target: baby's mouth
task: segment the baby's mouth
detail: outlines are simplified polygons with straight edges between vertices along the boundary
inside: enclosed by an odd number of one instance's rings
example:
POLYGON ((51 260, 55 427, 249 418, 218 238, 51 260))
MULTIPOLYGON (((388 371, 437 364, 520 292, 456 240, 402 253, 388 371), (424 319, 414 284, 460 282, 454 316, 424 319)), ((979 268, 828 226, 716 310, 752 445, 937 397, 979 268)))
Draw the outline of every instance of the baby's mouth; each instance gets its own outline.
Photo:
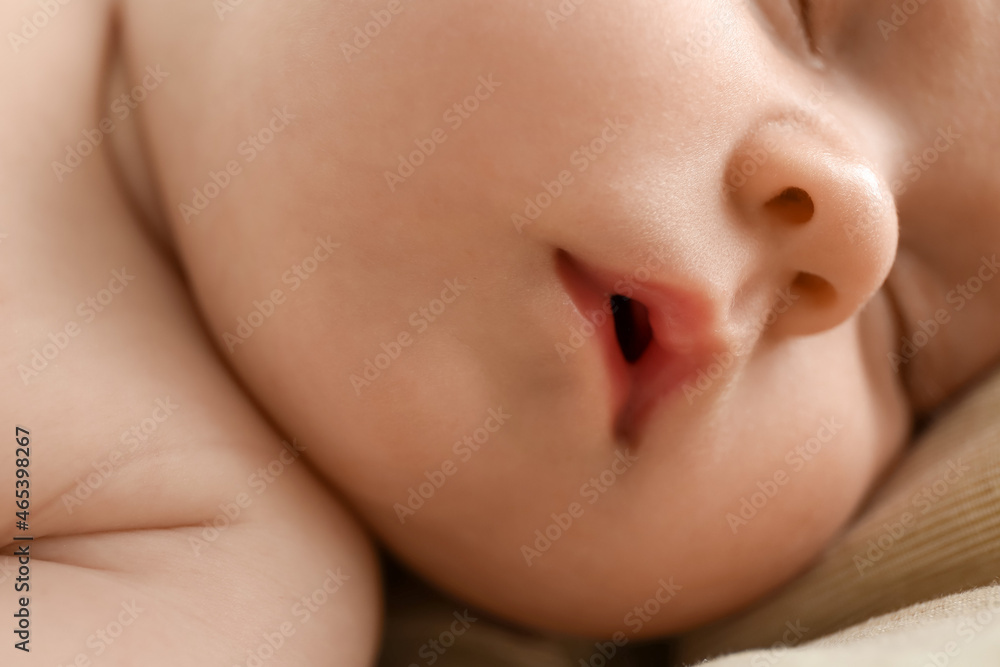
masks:
POLYGON ((710 309, 706 300, 688 292, 648 281, 623 280, 613 273, 587 266, 561 252, 558 260, 560 275, 580 314, 591 321, 589 314, 599 310, 610 314, 609 323, 599 329, 595 338, 603 343, 611 383, 614 406, 614 436, 634 447, 641 438, 644 425, 659 403, 676 395, 706 364, 712 353, 720 350, 708 327, 710 309), (622 287, 627 285, 629 296, 613 290, 611 286, 622 287))
POLYGON ((609 306, 613 314, 616 336, 622 355, 629 364, 634 364, 639 361, 648 348, 652 341, 652 329, 649 321, 648 310, 642 303, 621 295, 616 294, 610 297, 609 306))

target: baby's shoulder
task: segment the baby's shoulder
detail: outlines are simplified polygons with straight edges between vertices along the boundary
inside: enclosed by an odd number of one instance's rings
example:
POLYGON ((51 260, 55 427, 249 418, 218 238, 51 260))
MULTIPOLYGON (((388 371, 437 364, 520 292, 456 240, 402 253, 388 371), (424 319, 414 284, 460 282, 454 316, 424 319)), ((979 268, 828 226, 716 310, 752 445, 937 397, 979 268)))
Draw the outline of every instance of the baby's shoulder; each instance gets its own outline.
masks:
MULTIPOLYGON (((31 650, 40 663, 92 664, 99 656, 126 664, 230 664, 263 661, 280 649, 282 664, 318 664, 336 653, 345 665, 369 662, 377 635, 378 599, 377 567, 368 539, 340 503, 312 475, 300 454, 310 443, 285 444, 235 381, 204 332, 192 299, 168 250, 150 239, 135 185, 153 182, 134 173, 145 161, 141 114, 157 112, 156 97, 169 91, 171 72, 168 61, 135 64, 120 14, 129 9, 106 0, 13 0, 0 4, 0 25, 14 26, 7 56, 0 58, 0 118, 0 288, 0 439, 0 493, 12 501, 0 518, 0 576, 4 609, 55 610, 27 621, 31 650), (16 592, 11 577, 25 576, 16 592)), ((0 652, 0 665, 16 651, 9 642, 0 652)))

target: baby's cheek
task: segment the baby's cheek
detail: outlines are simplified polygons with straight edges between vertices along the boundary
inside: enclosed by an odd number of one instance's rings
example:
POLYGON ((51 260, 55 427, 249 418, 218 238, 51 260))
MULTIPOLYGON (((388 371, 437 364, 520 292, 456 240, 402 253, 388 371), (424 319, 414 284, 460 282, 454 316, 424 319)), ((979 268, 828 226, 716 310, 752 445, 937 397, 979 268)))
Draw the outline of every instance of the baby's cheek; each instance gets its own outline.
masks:
POLYGON ((852 516, 900 446, 906 434, 905 406, 897 389, 868 363, 869 350, 858 344, 860 327, 856 321, 831 333, 805 338, 771 355, 763 355, 746 367, 744 381, 734 388, 712 420, 700 421, 683 439, 661 443, 689 450, 685 459, 677 455, 657 461, 633 480, 643 488, 634 504, 643 514, 662 507, 654 524, 676 526, 664 544, 688 544, 687 535, 698 535, 699 549, 673 549, 665 552, 695 586, 713 592, 721 578, 732 590, 732 597, 721 604, 729 605, 752 599, 778 585, 808 564, 852 516), (731 556, 740 553, 738 568, 733 576, 731 556))

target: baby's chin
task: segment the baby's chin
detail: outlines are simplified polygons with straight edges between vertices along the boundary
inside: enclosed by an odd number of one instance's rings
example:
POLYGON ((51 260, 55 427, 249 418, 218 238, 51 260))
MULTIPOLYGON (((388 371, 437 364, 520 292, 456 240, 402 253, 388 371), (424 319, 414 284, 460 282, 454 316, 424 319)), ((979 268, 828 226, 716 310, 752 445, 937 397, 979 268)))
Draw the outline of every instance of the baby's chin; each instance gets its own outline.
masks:
MULTIPOLYGON (((813 561, 837 530, 795 538, 789 546, 782 543, 796 527, 789 525, 777 534, 768 548, 736 554, 720 545, 683 546, 690 551, 672 562, 688 561, 687 567, 676 566, 650 567, 626 558, 609 560, 601 572, 578 572, 573 558, 550 560, 543 581, 527 576, 522 562, 504 570, 493 568, 465 572, 465 580, 456 585, 454 573, 437 568, 421 573, 461 601, 525 628, 572 636, 606 640, 616 637, 639 640, 661 637, 698 627, 734 613, 771 593, 813 561)), ((574 544, 574 550, 604 551, 604 543, 574 544)), ((537 546, 544 547, 544 539, 537 546)))
MULTIPOLYGON (((446 530, 471 536, 465 539, 422 532, 415 523, 383 536, 405 563, 459 601, 529 629, 604 640, 617 637, 631 640, 650 639, 692 629, 734 613, 774 591, 808 567, 822 553, 854 513, 863 490, 812 476, 796 488, 779 475, 777 479, 749 481, 754 491, 724 500, 732 515, 724 518, 714 506, 706 513, 690 507, 701 499, 672 499, 674 506, 660 522, 672 520, 675 525, 659 531, 652 523, 644 530, 643 512, 618 515, 611 509, 603 513, 598 505, 573 512, 572 508, 550 514, 550 522, 537 524, 537 532, 513 526, 510 518, 478 516, 474 525, 449 525, 446 530)), ((735 483, 720 487, 719 496, 728 488, 748 486, 735 483)), ((460 516, 461 508, 456 506, 450 516, 460 516)), ((435 511, 450 510, 439 505, 435 511)))

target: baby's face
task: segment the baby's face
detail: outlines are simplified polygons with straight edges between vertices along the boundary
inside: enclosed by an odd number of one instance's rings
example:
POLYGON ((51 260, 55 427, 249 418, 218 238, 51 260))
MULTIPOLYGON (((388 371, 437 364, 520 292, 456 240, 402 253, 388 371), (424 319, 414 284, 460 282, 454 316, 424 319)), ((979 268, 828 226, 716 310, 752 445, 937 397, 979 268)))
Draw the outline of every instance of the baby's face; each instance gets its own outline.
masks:
MULTIPOLYGON (((996 248, 952 241, 956 224, 974 230, 996 221, 995 128, 981 116, 1000 96, 997 75, 974 63, 996 61, 996 6, 985 2, 903 3, 915 13, 896 15, 890 0, 812 0, 805 31, 799 4, 782 0, 608 0, 518 3, 372 1, 335 9, 320 1, 274 21, 297 29, 285 46, 242 55, 274 75, 249 97, 264 115, 275 105, 297 116, 231 193, 190 227, 211 243, 182 242, 188 254, 204 258, 225 249, 233 271, 194 270, 214 330, 261 401, 403 560, 450 592, 515 621, 578 633, 647 635, 673 631, 719 616, 775 587, 806 565, 854 512, 907 438, 913 385, 890 360, 908 331, 908 305, 945 299, 901 297, 897 310, 883 286, 896 258, 901 229, 925 275, 950 289, 996 248), (672 581, 676 595, 655 614, 634 611, 672 581), (933 148, 936 165, 907 162, 933 148), (263 302, 277 289, 284 300, 273 307, 263 302), (959 183, 973 189, 979 199, 959 196, 959 183)), ((976 308, 971 306, 926 348, 926 359, 950 361, 930 384, 947 391, 968 380, 997 350, 972 340, 952 359, 948 351, 976 308)), ((221 129, 220 146, 234 146, 247 127, 221 129)))

